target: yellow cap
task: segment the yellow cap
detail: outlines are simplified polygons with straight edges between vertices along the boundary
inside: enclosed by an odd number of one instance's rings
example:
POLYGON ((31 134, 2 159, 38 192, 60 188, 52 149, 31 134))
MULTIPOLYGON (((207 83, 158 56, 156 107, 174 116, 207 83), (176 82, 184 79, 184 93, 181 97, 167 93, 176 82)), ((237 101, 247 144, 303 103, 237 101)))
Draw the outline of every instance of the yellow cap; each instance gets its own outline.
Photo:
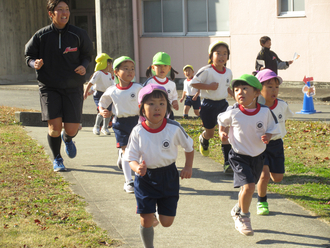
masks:
POLYGON ((107 61, 108 59, 112 60, 112 58, 108 55, 105 53, 101 53, 103 54, 99 54, 95 59, 95 60, 97 63, 95 67, 95 70, 93 71, 99 71, 105 69, 107 66, 107 61))
POLYGON ((190 69, 194 70, 192 65, 186 65, 183 67, 183 71, 187 68, 192 68, 190 69))

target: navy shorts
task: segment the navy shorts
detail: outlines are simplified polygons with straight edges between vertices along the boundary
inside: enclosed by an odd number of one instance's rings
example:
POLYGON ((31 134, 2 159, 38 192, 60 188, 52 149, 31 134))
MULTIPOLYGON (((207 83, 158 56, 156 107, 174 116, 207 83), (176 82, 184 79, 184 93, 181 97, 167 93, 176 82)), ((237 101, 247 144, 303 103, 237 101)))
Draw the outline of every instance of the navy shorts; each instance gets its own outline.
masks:
MULTIPOLYGON (((100 99, 104 93, 105 92, 100 91, 96 91, 96 92, 97 93, 93 94, 93 98, 97 108, 97 112, 99 113, 99 103, 100 99)), ((107 109, 108 111, 112 111, 112 102, 107 109)))
POLYGON ((44 86, 39 86, 39 91, 41 108, 42 116, 42 121, 46 121, 54 119, 61 117, 64 123, 81 123, 82 116, 83 102, 83 85, 75 88, 61 89, 44 86))
POLYGON ((155 169, 147 169, 146 176, 145 174, 142 178, 139 174, 135 176, 134 187, 135 195, 137 203, 137 214, 147 214, 156 212, 156 204, 157 206, 157 210, 160 215, 172 216, 176 215, 177 204, 179 199, 179 173, 175 164, 173 163, 168 166, 155 169))
POLYGON ((237 188, 250 183, 254 183, 256 184, 259 180, 261 173, 263 169, 264 162, 264 158, 263 153, 255 157, 253 157, 236 153, 235 153, 232 148, 229 153, 229 162, 233 170, 234 174, 234 188, 237 188))
POLYGON ((128 144, 128 140, 133 128, 138 124, 139 116, 133 116, 129 117, 121 118, 116 118, 115 122, 112 123, 112 128, 115 134, 116 139, 117 143, 117 148, 119 148, 128 144))
POLYGON ((284 154, 283 142, 281 138, 276 140, 271 140, 268 145, 267 143, 266 149, 264 153, 265 160, 264 161, 264 165, 268 165, 269 167, 270 172, 275 173, 279 173, 284 174, 285 170, 284 163, 285 159, 284 154))
POLYGON ((200 113, 200 117, 203 123, 203 126, 208 129, 213 129, 217 124, 217 118, 219 114, 227 110, 228 106, 228 102, 224 99, 219 101, 215 101, 208 99, 204 99, 202 102, 200 113))
POLYGON ((192 96, 187 96, 184 104, 185 105, 191 107, 192 105, 194 110, 199 110, 201 106, 200 97, 199 95, 195 101, 191 99, 194 97, 192 96))

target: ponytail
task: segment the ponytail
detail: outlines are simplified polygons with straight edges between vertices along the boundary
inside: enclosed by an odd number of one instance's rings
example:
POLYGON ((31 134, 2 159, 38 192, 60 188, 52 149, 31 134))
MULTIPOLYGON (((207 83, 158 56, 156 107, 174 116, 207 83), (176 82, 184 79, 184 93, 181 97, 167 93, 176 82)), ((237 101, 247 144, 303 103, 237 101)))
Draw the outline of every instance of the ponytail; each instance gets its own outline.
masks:
MULTIPOLYGON (((149 78, 154 76, 152 72, 152 67, 151 65, 147 68, 146 73, 146 77, 149 78)), ((178 74, 178 72, 171 67, 170 75, 170 79, 173 80, 175 79, 175 74, 178 74)))
POLYGON ((153 76, 152 71, 152 66, 151 65, 147 68, 146 73, 146 77, 148 78, 153 76))
POLYGON ((173 81, 175 78, 175 74, 178 74, 178 72, 171 67, 170 75, 170 79, 173 81))

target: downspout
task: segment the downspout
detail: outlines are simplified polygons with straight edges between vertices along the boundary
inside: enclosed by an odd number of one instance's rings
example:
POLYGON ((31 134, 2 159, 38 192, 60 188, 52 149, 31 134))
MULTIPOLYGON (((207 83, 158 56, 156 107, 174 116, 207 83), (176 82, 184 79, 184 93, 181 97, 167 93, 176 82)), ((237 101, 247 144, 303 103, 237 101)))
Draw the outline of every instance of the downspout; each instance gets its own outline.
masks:
POLYGON ((137 5, 138 0, 132 0, 133 24, 133 32, 134 50, 135 69, 135 73, 136 81, 139 82, 140 82, 140 78, 139 71, 140 73, 139 63, 140 59, 139 58, 139 43, 138 24, 138 10, 137 5))

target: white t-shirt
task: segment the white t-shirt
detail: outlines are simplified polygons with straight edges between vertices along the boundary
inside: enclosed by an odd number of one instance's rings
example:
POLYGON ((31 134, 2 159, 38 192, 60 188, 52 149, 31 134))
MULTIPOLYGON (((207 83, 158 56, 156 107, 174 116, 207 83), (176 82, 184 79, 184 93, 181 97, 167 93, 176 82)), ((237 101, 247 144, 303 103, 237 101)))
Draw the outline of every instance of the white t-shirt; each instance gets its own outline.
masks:
POLYGON ((144 85, 145 86, 149 84, 157 84, 163 86, 166 90, 168 94, 168 98, 171 104, 172 104, 172 102, 178 99, 178 95, 177 93, 176 86, 175 82, 174 82, 170 80, 166 77, 163 79, 160 78, 156 76, 153 76, 146 81, 144 85))
POLYGON ((139 91, 143 87, 138 83, 131 83, 126 87, 122 87, 118 84, 109 87, 101 97, 99 102, 99 106, 106 108, 113 102, 113 108, 112 106, 113 111, 118 118, 128 117, 133 116, 139 115, 138 96, 139 91))
POLYGON ((111 73, 105 73, 102 71, 96 71, 93 75, 89 82, 93 84, 93 88, 95 92, 98 91, 105 92, 107 88, 113 85, 114 85, 114 81, 113 81, 111 73))
POLYGON ((215 82, 219 83, 217 90, 200 90, 200 97, 203 98, 218 101, 227 98, 228 94, 227 90, 232 80, 232 73, 230 69, 225 67, 223 72, 218 71, 213 65, 208 65, 203 67, 196 73, 196 74, 192 80, 191 83, 192 86, 199 83, 208 84, 215 82))
POLYGON ((178 145, 182 146, 185 152, 193 152, 193 141, 187 134, 178 122, 164 118, 162 126, 157 129, 151 129, 143 122, 134 127, 132 131, 125 151, 124 158, 127 161, 136 161, 139 163, 144 160, 149 169, 153 169, 168 166, 176 161, 178 152, 178 145))
POLYGON ((219 126, 230 127, 229 134, 229 141, 232 146, 232 148, 236 153, 253 157, 260 155, 266 148, 266 146, 261 139, 261 136, 267 133, 275 135, 280 134, 280 128, 274 115, 268 107, 264 105, 257 104, 257 107, 255 111, 251 112, 246 111, 241 105, 235 103, 234 105, 229 107, 226 111, 218 115, 218 122, 219 126))
POLYGON ((198 89, 192 87, 191 84, 192 79, 186 79, 185 78, 184 83, 183 91, 186 92, 186 96, 194 96, 198 91, 198 89))

